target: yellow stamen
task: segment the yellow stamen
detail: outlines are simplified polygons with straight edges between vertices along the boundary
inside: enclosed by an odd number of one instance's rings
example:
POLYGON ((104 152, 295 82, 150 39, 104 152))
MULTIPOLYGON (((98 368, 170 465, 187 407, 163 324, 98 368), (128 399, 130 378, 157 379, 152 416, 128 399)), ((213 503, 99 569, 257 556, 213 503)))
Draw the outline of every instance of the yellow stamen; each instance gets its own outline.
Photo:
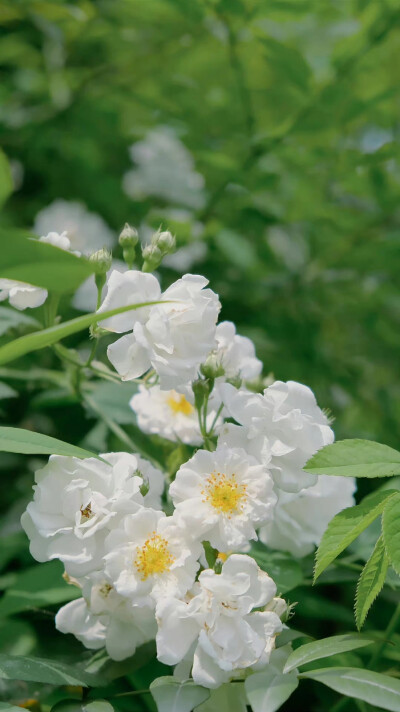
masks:
POLYGON ((220 561, 225 562, 228 558, 228 554, 227 554, 223 552, 218 552, 218 554, 217 559, 222 560, 220 561))
POLYGON ((182 413, 184 415, 190 415, 194 410, 194 408, 184 395, 180 394, 173 390, 170 393, 167 399, 167 403, 170 408, 174 414, 182 413))
POLYGON ((175 560, 170 552, 167 540, 159 535, 154 531, 151 536, 147 539, 142 547, 138 551, 134 564, 143 582, 150 576, 168 571, 175 560))
POLYGON ((210 503, 216 510, 224 514, 228 514, 228 518, 233 514, 237 514, 242 510, 246 494, 246 485, 237 483, 235 474, 228 476, 222 473, 213 473, 206 479, 206 486, 202 493, 204 497, 203 501, 210 503))
POLYGON ((92 516, 91 503, 90 503, 84 508, 80 507, 80 511, 83 519, 88 519, 92 516))

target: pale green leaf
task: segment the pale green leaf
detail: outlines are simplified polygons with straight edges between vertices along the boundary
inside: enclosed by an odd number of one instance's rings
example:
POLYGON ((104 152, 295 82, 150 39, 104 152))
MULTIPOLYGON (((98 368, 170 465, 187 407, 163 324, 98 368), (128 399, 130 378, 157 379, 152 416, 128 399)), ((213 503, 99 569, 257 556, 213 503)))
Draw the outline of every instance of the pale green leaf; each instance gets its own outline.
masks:
POLYGON ((114 712, 114 708, 107 700, 97 699, 93 701, 86 701, 74 699, 64 699, 55 704, 51 709, 51 712, 114 712))
POLYGON ((337 442, 327 446, 316 453, 307 463, 304 468, 307 472, 314 474, 323 474, 337 476, 360 477, 366 478, 387 477, 400 474, 400 452, 388 446, 366 440, 352 439, 337 442))
POLYGON ((382 529, 386 551, 390 561, 397 574, 400 574, 400 493, 397 493, 387 504, 385 507, 382 518, 382 529))
POLYGON ((0 278, 20 281, 58 293, 67 293, 74 292, 94 271, 94 265, 89 260, 50 244, 42 242, 34 238, 30 234, 14 230, 9 231, 2 227, 0 231, 0 242, 8 247, 0 251, 0 278))
POLYGON ((4 712, 21 712, 21 707, 10 704, 6 702, 0 702, 0 711, 4 710, 4 712))
POLYGON ((18 393, 6 383, 0 382, 0 400, 3 399, 13 398, 18 396, 18 393))
POLYGON ((88 686, 89 683, 83 672, 77 670, 71 665, 58 662, 51 660, 29 656, 11 656, 0 653, 0 679, 5 679, 29 681, 58 685, 71 685, 88 686))
POLYGON ((374 493, 367 497, 358 505, 346 509, 337 514, 330 522, 322 538, 318 549, 316 553, 315 580, 330 563, 364 530, 381 514, 388 500, 394 496, 395 492, 390 490, 374 493))
POLYGON ((67 584, 62 576, 64 569, 60 561, 52 561, 37 565, 24 571, 18 575, 17 579, 7 590, 0 601, 0 617, 8 616, 23 611, 67 602, 81 595, 80 589, 73 585, 67 584))
POLYGON ((314 641, 301 646, 291 653, 284 668, 284 672, 286 673, 307 663, 341 653, 357 649, 369 645, 374 642, 373 640, 354 633, 350 633, 326 638, 314 641))
POLYGON ((11 427, 0 427, 0 452, 6 452, 26 454, 40 454, 49 455, 54 454, 58 455, 71 456, 79 458, 98 457, 96 454, 73 445, 64 442, 52 437, 21 428, 11 427))
POLYGON ((360 630, 364 623, 370 608, 376 598, 384 585, 389 563, 382 535, 376 543, 375 547, 360 576, 357 586, 355 612, 357 628, 360 630))
POLYGON ((243 683, 236 682, 232 684, 228 682, 215 689, 210 690, 210 695, 208 699, 200 705, 195 708, 195 712, 248 712, 247 702, 243 683))
POLYGON ((291 672, 287 674, 277 674, 272 672, 268 672, 268 667, 265 671, 256 673, 248 677, 245 682, 245 688, 248 701, 252 708, 253 712, 276 712, 292 694, 298 685, 298 677, 296 672, 291 672))
POLYGON ((129 305, 105 312, 84 315, 63 323, 26 335, 14 340, 0 348, 0 365, 2 365, 31 352, 41 349, 54 344, 67 337, 88 328, 92 325, 109 317, 142 307, 160 303, 158 300, 154 302, 146 302, 129 305))
POLYGON ((333 667, 301 673, 300 677, 314 680, 323 684, 341 694, 368 702, 371 706, 393 712, 400 712, 400 680, 386 675, 363 669, 342 667, 333 667))
POLYGON ((192 680, 181 682, 171 676, 166 676, 155 679, 150 686, 150 690, 153 698, 157 706, 158 712, 190 712, 208 698, 210 694, 210 690, 195 684, 192 680))

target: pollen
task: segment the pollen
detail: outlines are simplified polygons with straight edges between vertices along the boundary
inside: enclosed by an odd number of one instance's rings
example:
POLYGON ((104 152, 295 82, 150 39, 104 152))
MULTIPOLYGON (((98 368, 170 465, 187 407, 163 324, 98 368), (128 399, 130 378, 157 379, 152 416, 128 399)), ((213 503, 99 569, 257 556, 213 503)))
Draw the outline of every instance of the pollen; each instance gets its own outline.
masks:
POLYGON ((154 531, 151 536, 145 542, 143 546, 139 548, 138 552, 134 561, 134 565, 140 575, 142 581, 144 581, 150 576, 157 574, 161 574, 169 570, 175 559, 170 553, 168 541, 154 531))
POLYGON ((235 474, 228 476, 222 473, 213 472, 206 480, 206 486, 202 493, 204 498, 203 501, 207 502, 220 513, 228 515, 228 517, 241 512, 246 499, 246 485, 237 483, 235 474))
POLYGON ((184 395, 180 394, 175 391, 171 391, 167 399, 167 403, 170 408, 175 415, 180 413, 184 415, 190 415, 194 410, 194 408, 184 395))
POLYGON ((91 503, 90 503, 84 508, 80 507, 81 516, 82 514, 82 519, 90 519, 93 513, 91 507, 91 503))

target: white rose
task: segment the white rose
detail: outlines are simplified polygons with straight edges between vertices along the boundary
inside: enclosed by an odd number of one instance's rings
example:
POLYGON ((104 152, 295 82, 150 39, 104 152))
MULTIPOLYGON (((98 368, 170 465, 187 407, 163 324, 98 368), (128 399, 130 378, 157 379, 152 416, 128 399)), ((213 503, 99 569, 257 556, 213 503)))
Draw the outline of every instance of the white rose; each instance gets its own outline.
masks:
POLYGON ((63 562, 68 573, 73 576, 82 576, 99 567, 103 554, 104 539, 108 532, 125 513, 134 512, 144 503, 140 488, 144 480, 135 474, 139 464, 136 457, 125 453, 112 453, 101 456, 106 462, 93 458, 82 459, 53 455, 46 466, 35 474, 34 499, 29 504, 20 521, 30 540, 30 550, 33 557, 41 562, 57 558, 63 562))
POLYGON ((322 447, 333 442, 334 436, 327 417, 317 404, 314 394, 308 387, 292 381, 286 382, 277 381, 264 390, 263 395, 243 390, 237 390, 228 383, 221 386, 224 403, 229 414, 242 428, 227 424, 221 434, 221 442, 233 447, 239 443, 268 467, 278 487, 289 492, 297 492, 316 483, 316 476, 304 472, 303 468, 309 458, 322 447))
POLYGON ((236 334, 236 326, 231 322, 225 321, 218 324, 216 331, 217 347, 216 352, 216 358, 223 368, 225 372, 224 379, 238 377, 248 381, 257 378, 260 374, 262 370, 262 362, 256 357, 254 344, 249 338, 236 334))
POLYGON ((118 593, 127 598, 137 605, 145 605, 152 599, 157 600, 160 596, 175 595, 184 595, 193 584, 199 565, 197 560, 200 554, 200 548, 189 542, 186 534, 176 523, 174 517, 167 517, 163 512, 147 508, 142 508, 134 514, 125 517, 119 528, 112 530, 106 540, 105 571, 118 593))
POLYGON ((151 608, 133 606, 130 602, 118 595, 112 585, 102 573, 97 573, 83 582, 83 597, 70 602, 61 608, 58 612, 55 619, 56 627, 61 633, 71 633, 89 649, 98 649, 105 647, 109 656, 115 660, 121 660, 134 654, 137 647, 154 638, 156 633, 156 624, 154 612, 151 608))
POLYGON ((242 555, 232 555, 224 562, 220 575, 209 569, 202 572, 190 595, 184 600, 169 597, 159 601, 156 608, 158 631, 156 641, 159 660, 169 665, 177 664, 192 652, 193 656, 192 677, 196 683, 214 689, 235 675, 235 671, 255 665, 261 660, 267 661, 274 644, 276 634, 282 630, 282 624, 278 616, 272 611, 254 611, 266 606, 273 598, 276 592, 276 586, 270 577, 260 569, 251 557, 242 555))
POLYGON ((301 557, 310 553, 318 546, 330 520, 340 511, 355 504, 354 495, 356 485, 355 478, 328 476, 319 476, 316 484, 302 490, 297 494, 278 491, 278 499, 275 509, 273 521, 269 522, 259 530, 259 538, 271 548, 290 552, 293 556, 301 557))
POLYGON ((190 531, 192 537, 210 542, 212 546, 223 552, 247 548, 250 539, 257 539, 255 528, 272 517, 276 497, 273 492, 273 481, 266 469, 243 449, 221 446, 214 452, 200 450, 178 470, 175 480, 170 487, 170 495, 176 508, 175 515, 178 521, 190 531))
POLYGON ((116 332, 131 331, 108 347, 108 357, 124 381, 142 376, 152 366, 160 377, 160 387, 167 390, 187 383, 196 377, 200 365, 215 346, 215 330, 220 304, 216 294, 209 289, 204 289, 208 282, 204 277, 189 274, 174 283, 161 295, 158 283, 155 276, 134 271, 129 271, 122 274, 114 271, 110 276, 107 295, 99 311, 104 311, 136 302, 157 301, 162 296, 163 303, 130 312, 100 322, 103 327, 116 332))
MULTIPOLYGON (((172 441, 195 445, 200 445, 204 441, 200 431, 197 409, 195 409, 193 392, 190 387, 180 387, 179 392, 174 390, 164 391, 157 385, 149 387, 140 384, 138 393, 133 396, 130 402, 131 408, 135 411, 140 429, 144 432, 151 434, 155 434, 172 441)), ((207 421, 207 428, 210 429, 215 420, 219 403, 217 399, 211 394, 208 410, 207 421)), ((216 420, 217 431, 222 422, 222 419, 216 420)))
POLYGON ((35 218, 34 231, 38 234, 45 234, 52 230, 65 231, 70 242, 70 250, 76 250, 86 255, 103 248, 111 248, 115 243, 115 236, 100 215, 88 211, 84 205, 78 202, 58 199, 41 210, 35 218))

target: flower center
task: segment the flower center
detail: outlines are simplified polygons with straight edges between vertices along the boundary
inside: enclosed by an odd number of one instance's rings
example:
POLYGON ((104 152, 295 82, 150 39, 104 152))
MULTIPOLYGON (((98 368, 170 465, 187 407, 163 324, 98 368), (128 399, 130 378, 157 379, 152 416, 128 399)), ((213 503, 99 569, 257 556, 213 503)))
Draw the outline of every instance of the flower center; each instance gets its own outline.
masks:
POLYGON ((91 504, 89 501, 89 503, 85 508, 81 507, 80 510, 82 518, 83 519, 90 519, 93 513, 91 508, 91 504))
POLYGON ((138 551, 134 564, 140 576, 143 582, 150 576, 168 571, 175 560, 170 552, 168 542, 165 538, 153 532, 152 536, 147 539, 142 547, 138 551))
POLYGON ((230 516, 238 513, 242 510, 246 495, 246 485, 237 483, 235 474, 228 476, 222 473, 217 473, 213 472, 206 480, 206 486, 202 493, 204 497, 203 501, 207 502, 219 512, 230 516))
POLYGON ((194 410, 194 408, 184 395, 179 394, 175 391, 171 391, 167 399, 167 403, 170 408, 175 415, 181 413, 185 415, 190 415, 194 410))

